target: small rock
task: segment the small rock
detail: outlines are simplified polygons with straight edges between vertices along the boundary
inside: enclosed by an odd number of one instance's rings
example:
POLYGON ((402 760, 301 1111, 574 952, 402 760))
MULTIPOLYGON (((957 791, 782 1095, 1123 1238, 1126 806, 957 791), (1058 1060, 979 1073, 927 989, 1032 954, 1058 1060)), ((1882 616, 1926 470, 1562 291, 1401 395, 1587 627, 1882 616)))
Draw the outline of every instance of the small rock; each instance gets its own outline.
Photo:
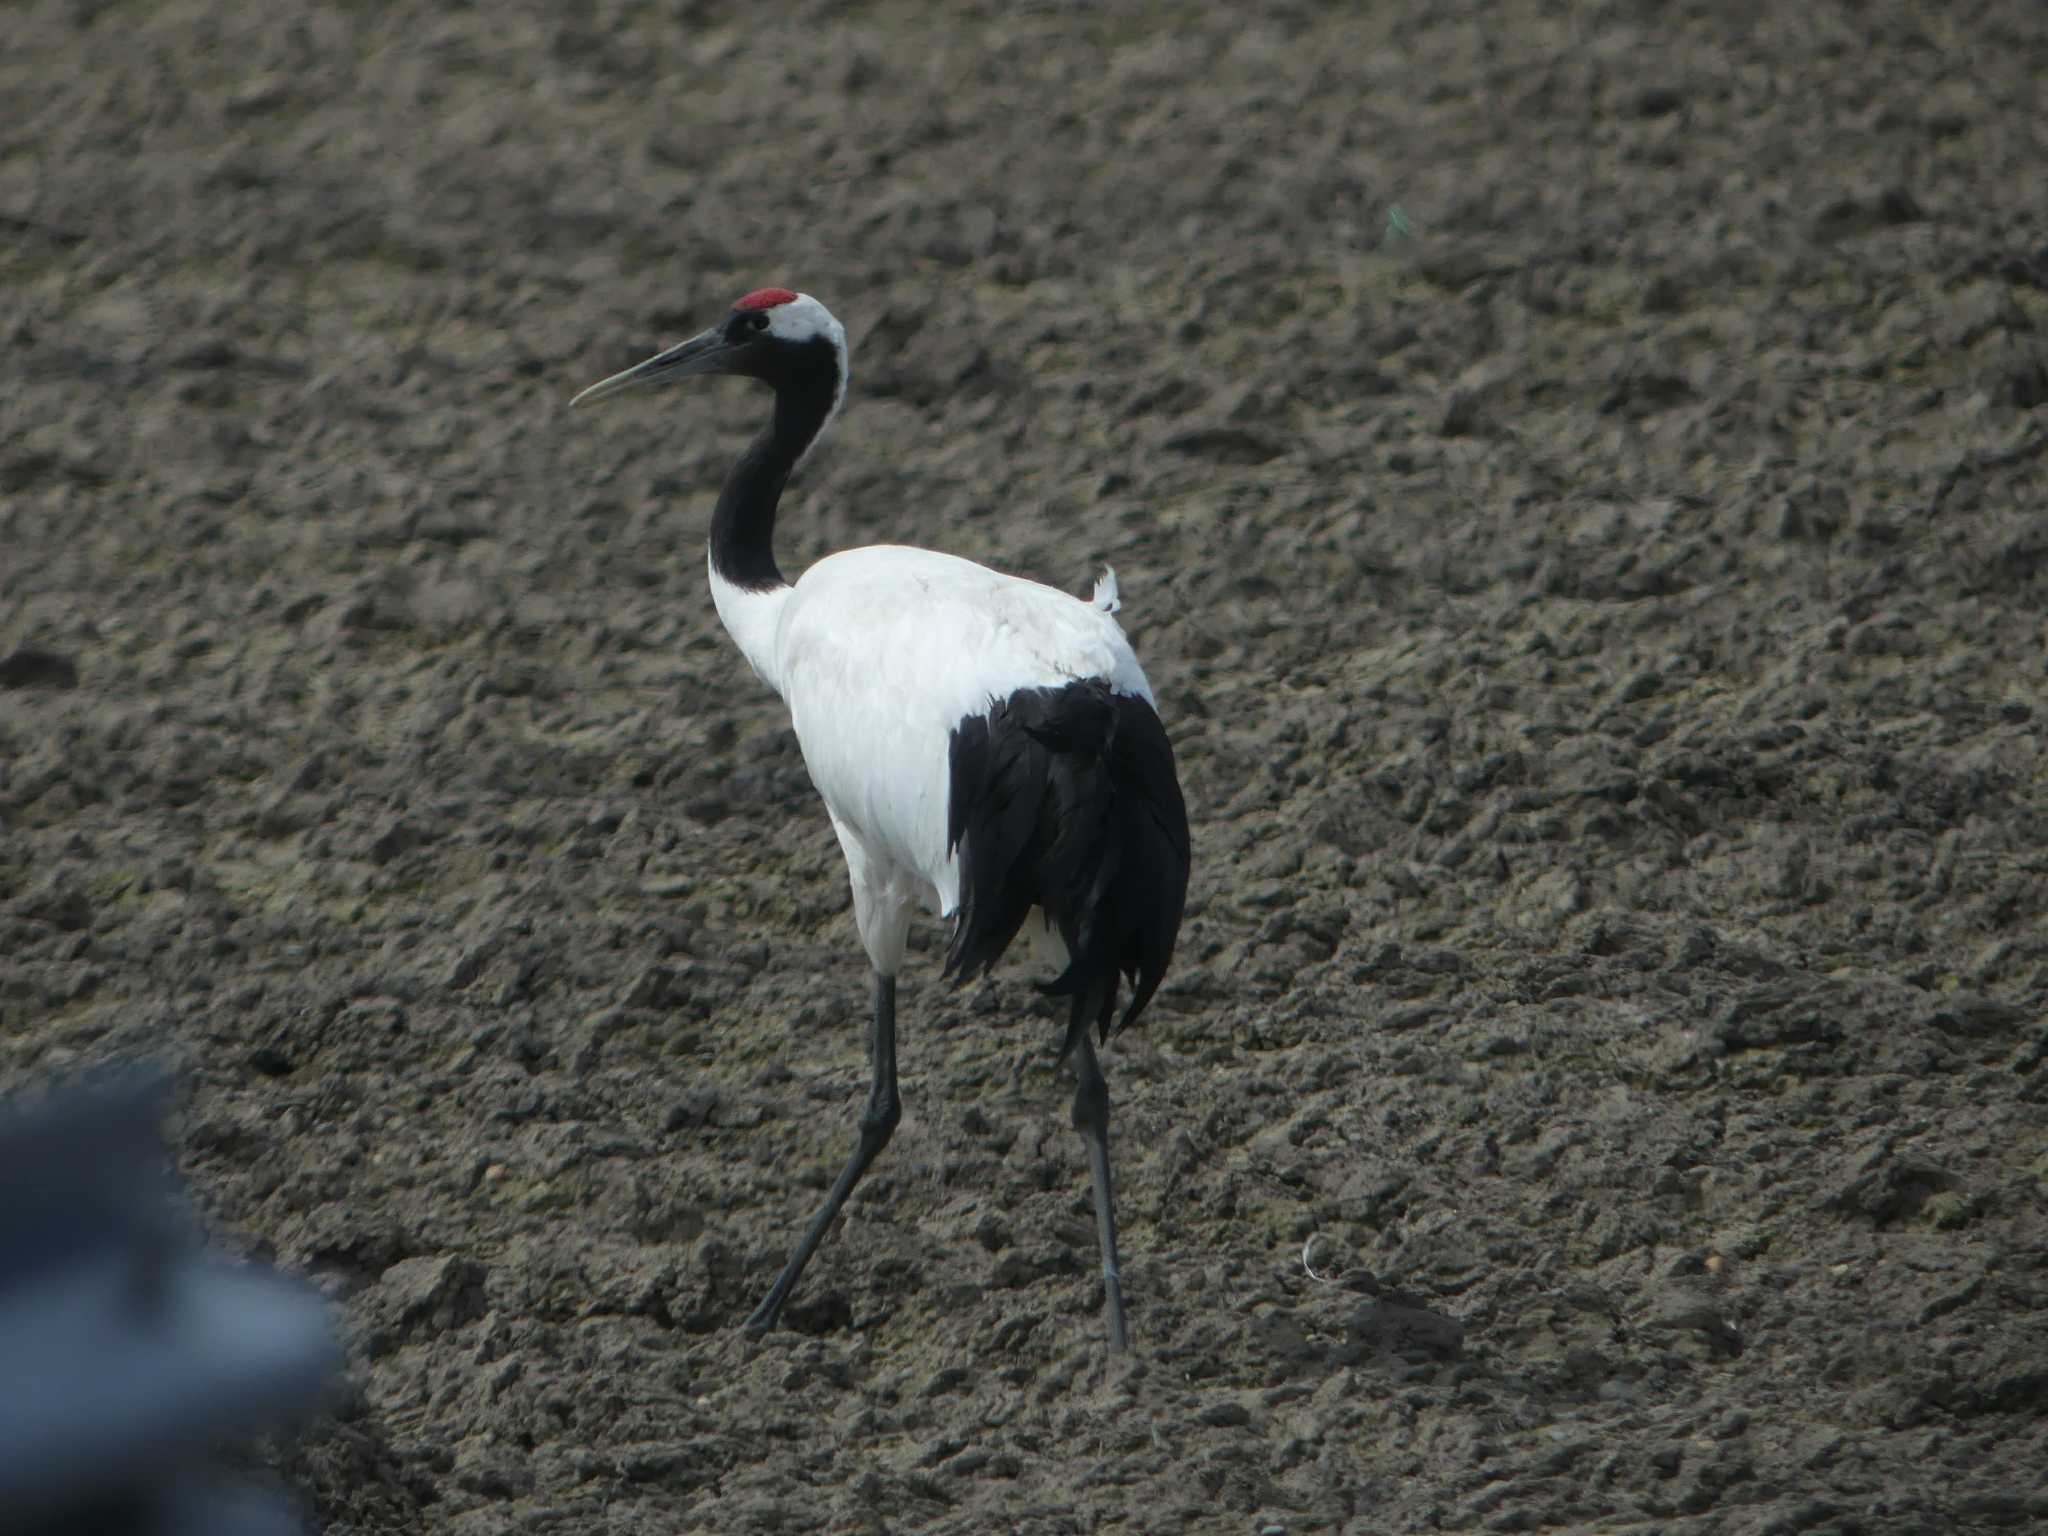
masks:
POLYGON ((1283 455, 1286 450, 1283 444, 1270 435, 1243 426, 1219 424, 1191 428, 1171 434, 1160 445, 1165 451, 1213 463, 1248 465, 1263 464, 1283 455))
POLYGON ((1654 695, 1664 687, 1663 675, 1653 669, 1645 669, 1634 674, 1625 681, 1618 694, 1619 701, 1626 703, 1636 702, 1654 695))
POLYGON ((1650 279, 1644 288, 1641 297, 1642 308, 1646 313, 1664 315, 1675 314, 1685 309, 1686 295, 1683 287, 1672 275, 1660 273, 1650 279))
POLYGON ((380 1279, 381 1298, 403 1327, 426 1324, 436 1331, 447 1331, 483 1317, 487 1311, 486 1288, 488 1272, 482 1262, 446 1255, 405 1259, 389 1267, 380 1279))
POLYGON ((22 901, 19 910, 22 916, 49 924, 65 932, 77 932, 88 928, 92 921, 92 906, 89 898, 73 879, 58 872, 48 878, 22 901))
POLYGON ((1959 991, 1944 996, 1928 1021, 1943 1033, 1975 1038, 1992 1037, 2014 1030, 2030 1021, 2031 1015, 2023 1008, 1979 995, 1959 991))
MULTIPOLYGON (((627 1026, 628 1018, 623 1009, 603 1010, 588 1021, 584 1038, 571 1058, 571 1071, 580 1081, 601 1064, 605 1048, 611 1037, 627 1026)), ((544 1046, 533 1059, 534 1063, 544 1059, 546 1052, 544 1046)), ((520 1054, 519 1042, 514 1041, 515 1055, 520 1054)))
POLYGON ((969 1373, 965 1367, 955 1365, 943 1367, 935 1373, 919 1392, 920 1397, 929 1399, 942 1396, 955 1391, 968 1381, 969 1373))
POLYGON ((1693 400, 1695 392, 1687 380, 1675 374, 1648 372, 1644 373, 1624 373, 1616 377, 1608 394, 1599 407, 1601 415, 1619 415, 1630 420, 1639 420, 1693 400))
POLYGON ((382 865, 429 840, 418 828, 401 818, 391 823, 368 847, 367 852, 371 861, 382 865))
POLYGON ((216 370, 231 367, 239 361, 240 353, 233 343, 225 337, 215 336, 202 339, 182 349, 172 357, 170 367, 181 370, 216 370))
POLYGON ((1292 1312, 1273 1310, 1254 1318, 1247 1328, 1247 1340, 1259 1354, 1284 1361, 1303 1361, 1311 1358, 1317 1353, 1300 1321, 1292 1312))
POLYGON ((450 990, 462 990, 474 982, 484 969, 489 957, 489 949, 485 946, 473 946, 462 953, 451 966, 443 984, 450 990))
POLYGON ((353 1001, 340 1010, 337 1016, 337 1025, 353 1035, 368 1034, 397 1034, 406 1027, 408 1016, 401 1002, 385 997, 373 997, 353 1001))
POLYGON ((662 1008, 668 1003, 675 978, 675 972, 667 966, 653 965, 642 971, 622 999, 622 1006, 629 1008, 662 1008))
POLYGON ((1458 1322, 1423 1308, 1376 1301, 1360 1309, 1347 1321, 1347 1330, 1354 1341, 1396 1355, 1457 1359, 1462 1353, 1463 1327, 1458 1322))
POLYGON ((1945 1191, 1929 1196, 1923 1207, 1924 1213, 1937 1229, 1954 1230, 1967 1225, 1973 1213, 1972 1201, 1965 1195, 1954 1191, 1945 1191))
POLYGON ((1681 1280, 1664 1280, 1653 1301, 1651 1313, 1640 1326, 1647 1331, 1695 1333, 1700 1336, 1714 1354, 1737 1358, 1745 1351, 1739 1332, 1710 1297, 1697 1292, 1681 1280))
POLYGON ((295 1062, 275 1043, 257 1047, 250 1055, 247 1061, 252 1069, 268 1077, 281 1077, 289 1075, 295 1068, 295 1062))
POLYGON ((721 1103, 721 1095, 715 1086, 704 1085, 689 1090, 670 1106, 664 1117, 663 1129, 668 1135, 685 1129, 710 1125, 721 1103))
POLYGON ((269 73, 246 81, 226 97, 222 104, 224 114, 231 119, 255 116, 271 112, 285 105, 290 99, 290 77, 283 73, 269 73))
POLYGON ((76 687, 79 679, 76 664, 70 659, 57 653, 24 646, 0 660, 0 689, 70 689, 76 687))
POLYGON ((530 1493, 535 1485, 535 1475, 527 1459, 501 1447, 466 1448, 457 1459, 454 1471, 455 1483, 463 1490, 486 1498, 507 1499, 530 1493))
POLYGON ((2048 356, 2037 349, 2028 351, 2014 349, 2002 367, 2002 393, 2015 409, 2032 410, 2048 402, 2048 356))
POLYGON ((1455 437, 1473 435, 1480 423, 1479 399, 1474 391, 1453 388, 1445 398, 1437 429, 1440 436, 1455 437))

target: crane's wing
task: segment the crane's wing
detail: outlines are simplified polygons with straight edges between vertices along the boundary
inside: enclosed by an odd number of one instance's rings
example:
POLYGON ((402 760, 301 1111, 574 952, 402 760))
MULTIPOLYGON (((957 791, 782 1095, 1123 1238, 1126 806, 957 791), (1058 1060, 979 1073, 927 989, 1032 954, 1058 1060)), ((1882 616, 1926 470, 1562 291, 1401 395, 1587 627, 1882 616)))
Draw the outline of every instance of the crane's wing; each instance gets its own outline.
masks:
POLYGON ((1053 588, 1000 574, 963 559, 914 548, 880 546, 835 554, 804 573, 781 616, 776 639, 776 668, 809 772, 832 813, 875 852, 932 884, 943 913, 957 904, 958 870, 947 841, 950 737, 962 720, 1021 690, 1100 677, 1116 691, 1153 701, 1150 687, 1107 602, 1089 603, 1053 588))

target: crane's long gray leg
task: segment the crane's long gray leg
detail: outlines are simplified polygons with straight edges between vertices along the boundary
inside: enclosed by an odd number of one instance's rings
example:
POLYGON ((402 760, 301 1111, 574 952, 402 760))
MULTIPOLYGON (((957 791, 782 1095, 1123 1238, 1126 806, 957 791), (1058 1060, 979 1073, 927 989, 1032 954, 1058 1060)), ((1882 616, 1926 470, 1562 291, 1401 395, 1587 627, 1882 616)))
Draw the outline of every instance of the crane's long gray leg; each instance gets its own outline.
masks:
POLYGON ((874 973, 872 1032, 870 1036, 871 1090, 859 1123, 859 1144, 770 1291, 744 1325, 746 1332, 758 1335, 772 1328, 807 1264, 860 1178, 887 1144, 901 1117, 897 1081, 895 1027, 896 977, 874 973))
POLYGON ((1122 1353, 1128 1348, 1128 1332, 1120 1280, 1108 1145, 1109 1097, 1106 1081, 1099 1065, 1089 1016, 1094 1010, 1078 1010, 1068 1040, 1076 1065, 1078 1083, 1072 1111, 1073 1125, 1085 1140, 1090 1166, 1105 1294, 1105 1309, 1110 1353, 1122 1353))

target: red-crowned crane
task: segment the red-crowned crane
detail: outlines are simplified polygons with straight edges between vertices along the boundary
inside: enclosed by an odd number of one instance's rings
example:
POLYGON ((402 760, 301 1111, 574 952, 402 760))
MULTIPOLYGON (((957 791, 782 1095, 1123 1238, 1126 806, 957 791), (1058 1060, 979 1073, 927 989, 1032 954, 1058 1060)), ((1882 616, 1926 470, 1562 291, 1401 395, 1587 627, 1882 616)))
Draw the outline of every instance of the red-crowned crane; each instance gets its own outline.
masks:
POLYGON ((709 542, 709 580, 718 615, 754 671, 786 701, 806 766, 823 799, 847 863, 855 920, 873 970, 872 1080, 855 1151, 746 1329, 770 1330, 826 1231, 899 1122, 894 998, 913 910, 920 902, 956 920, 944 971, 957 982, 989 970, 1022 928, 1065 967, 1043 990, 1071 999, 1061 1059, 1072 1056, 1079 1081, 1071 1115, 1089 1154, 1111 1351, 1127 1347, 1108 1157, 1109 1096, 1094 1041, 1131 1022, 1155 993, 1176 944, 1189 870, 1190 834, 1172 751, 1144 673, 1117 622, 1114 574, 1105 572, 1091 602, 933 550, 883 545, 836 552, 788 583, 772 555, 773 520, 787 479, 839 410, 849 379, 845 329, 814 297, 768 287, 745 295, 717 326, 583 391, 572 405, 639 384, 726 373, 757 380, 774 390, 773 421, 739 456, 716 501, 709 542), (1114 1011, 1122 978, 1133 990, 1120 1020, 1114 1011))

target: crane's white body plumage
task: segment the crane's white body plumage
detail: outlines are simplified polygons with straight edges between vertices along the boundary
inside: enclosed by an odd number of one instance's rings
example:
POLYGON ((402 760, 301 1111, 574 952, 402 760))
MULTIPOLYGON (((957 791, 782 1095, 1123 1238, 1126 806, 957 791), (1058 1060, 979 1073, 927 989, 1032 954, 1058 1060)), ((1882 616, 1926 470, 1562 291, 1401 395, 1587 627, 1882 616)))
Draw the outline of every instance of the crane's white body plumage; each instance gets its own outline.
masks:
MULTIPOLYGON (((811 779, 825 803, 847 861, 858 929, 875 969, 892 976, 901 962, 912 915, 919 904, 949 916, 959 903, 960 865, 948 842, 949 742, 955 727, 1018 691, 1101 678, 1116 692, 1154 702, 1151 688, 1113 612, 1118 605, 1114 575, 1106 572, 1090 601, 950 555, 915 547, 873 546, 833 554, 807 570, 794 585, 758 592, 739 588, 711 569, 712 592, 721 620, 754 670, 786 701, 811 779)), ((1040 920, 1027 930, 1035 945, 1063 964, 1064 949, 1040 920)))

